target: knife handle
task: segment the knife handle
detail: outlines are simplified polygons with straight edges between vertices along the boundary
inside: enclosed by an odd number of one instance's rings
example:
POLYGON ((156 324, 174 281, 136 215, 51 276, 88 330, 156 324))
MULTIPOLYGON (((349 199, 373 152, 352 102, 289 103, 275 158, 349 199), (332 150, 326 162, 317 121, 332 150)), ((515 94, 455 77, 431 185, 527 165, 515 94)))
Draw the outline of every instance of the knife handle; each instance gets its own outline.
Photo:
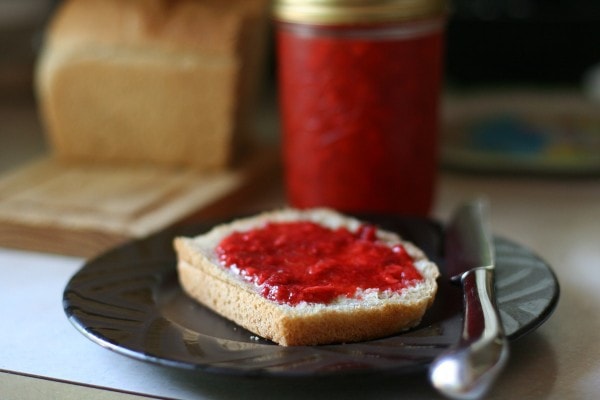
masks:
POLYGON ((502 324, 494 300, 494 269, 490 267, 480 267, 468 271, 460 276, 464 294, 464 326, 462 336, 457 346, 440 355, 430 366, 430 377, 433 384, 440 392, 451 398, 458 399, 479 399, 486 393, 508 360, 508 342, 504 334, 502 324))
POLYGON ((465 272, 461 277, 461 283, 463 287, 464 295, 464 326, 462 336, 462 344, 473 344, 476 342, 504 341, 504 334, 502 325, 494 300, 494 269, 489 267, 480 267, 465 272))

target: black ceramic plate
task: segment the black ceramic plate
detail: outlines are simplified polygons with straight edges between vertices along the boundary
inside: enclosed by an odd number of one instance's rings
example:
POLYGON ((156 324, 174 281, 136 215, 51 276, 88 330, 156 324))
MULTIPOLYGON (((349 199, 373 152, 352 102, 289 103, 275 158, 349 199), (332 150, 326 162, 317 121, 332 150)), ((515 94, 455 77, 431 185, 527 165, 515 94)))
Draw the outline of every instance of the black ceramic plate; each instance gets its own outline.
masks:
MULTIPOLYGON (((440 287, 434 304, 418 327, 398 335, 362 343, 303 347, 283 347, 258 337, 231 322, 220 317, 190 299, 180 289, 175 270, 176 258, 171 246, 174 235, 196 235, 209 229, 213 223, 160 232, 146 239, 132 242, 90 261, 70 280, 64 292, 63 304, 66 314, 75 327, 94 342, 122 354, 138 359, 163 365, 223 374, 283 376, 318 376, 357 373, 405 373, 423 370, 438 354, 457 341, 461 333, 462 297, 461 290, 448 282, 444 275, 439 281, 440 287)), ((555 307, 559 294, 559 286, 554 274, 544 261, 521 246, 508 240, 496 238, 498 304, 507 336, 512 340, 532 331, 547 319, 555 307)), ((387 229, 396 231, 422 248, 440 267, 443 273, 442 228, 430 220, 410 218, 372 216, 367 219, 387 229)))

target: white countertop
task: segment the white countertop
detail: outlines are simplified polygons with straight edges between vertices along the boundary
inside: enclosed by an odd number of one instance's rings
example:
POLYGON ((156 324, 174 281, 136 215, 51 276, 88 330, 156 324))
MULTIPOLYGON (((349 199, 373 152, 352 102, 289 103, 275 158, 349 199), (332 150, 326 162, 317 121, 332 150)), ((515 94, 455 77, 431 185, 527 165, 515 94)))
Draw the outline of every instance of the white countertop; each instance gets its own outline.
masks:
MULTIPOLYGON (((274 398, 325 398, 342 395, 348 398, 397 398, 422 399, 435 397, 424 376, 323 382, 285 380, 275 381, 204 376, 148 364, 113 353, 91 342, 70 325, 62 309, 62 291, 69 278, 84 263, 82 259, 4 249, 0 249, 0 265, 4 277, 0 282, 0 314, 4 321, 0 335, 0 390, 20 399, 37 398, 40 390, 57 392, 57 399, 70 395, 77 399, 83 389, 89 398, 128 397, 133 393, 164 398, 196 399, 215 398, 264 398, 265 392, 271 392, 274 398), (80 384, 122 391, 119 393, 92 389, 80 384), (54 380, 71 382, 79 385, 57 384, 54 380)), ((549 320, 533 333, 513 343, 511 357, 507 368, 487 398, 494 399, 593 399, 600 391, 600 344, 598 340, 600 299, 600 180, 561 180, 478 177, 444 174, 441 179, 435 216, 445 221, 454 207, 463 200, 480 194, 490 199, 494 232, 512 239, 533 250, 552 266, 561 284, 561 296, 556 310, 549 320)))

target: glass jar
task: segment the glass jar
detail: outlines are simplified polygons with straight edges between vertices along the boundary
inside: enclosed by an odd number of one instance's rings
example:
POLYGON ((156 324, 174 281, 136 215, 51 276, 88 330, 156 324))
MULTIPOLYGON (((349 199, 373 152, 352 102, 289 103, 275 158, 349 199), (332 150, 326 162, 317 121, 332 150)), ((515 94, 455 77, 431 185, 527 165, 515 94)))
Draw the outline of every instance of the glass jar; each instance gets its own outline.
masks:
POLYGON ((437 168, 439 104, 442 79, 442 60, 445 17, 445 1, 435 0, 279 0, 275 4, 279 97, 283 137, 283 148, 286 188, 289 204, 298 207, 328 206, 343 211, 428 215, 432 206, 437 168))

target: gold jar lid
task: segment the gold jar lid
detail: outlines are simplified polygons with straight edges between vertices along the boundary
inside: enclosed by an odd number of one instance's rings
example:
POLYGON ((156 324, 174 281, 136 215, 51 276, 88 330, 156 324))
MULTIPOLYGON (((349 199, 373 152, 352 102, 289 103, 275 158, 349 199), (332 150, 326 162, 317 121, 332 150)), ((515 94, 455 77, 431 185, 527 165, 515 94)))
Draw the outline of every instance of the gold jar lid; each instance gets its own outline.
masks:
POLYGON ((447 11, 447 0, 274 0, 274 15, 277 20, 288 22, 323 24, 358 23, 389 22, 409 20, 442 15, 447 11))

